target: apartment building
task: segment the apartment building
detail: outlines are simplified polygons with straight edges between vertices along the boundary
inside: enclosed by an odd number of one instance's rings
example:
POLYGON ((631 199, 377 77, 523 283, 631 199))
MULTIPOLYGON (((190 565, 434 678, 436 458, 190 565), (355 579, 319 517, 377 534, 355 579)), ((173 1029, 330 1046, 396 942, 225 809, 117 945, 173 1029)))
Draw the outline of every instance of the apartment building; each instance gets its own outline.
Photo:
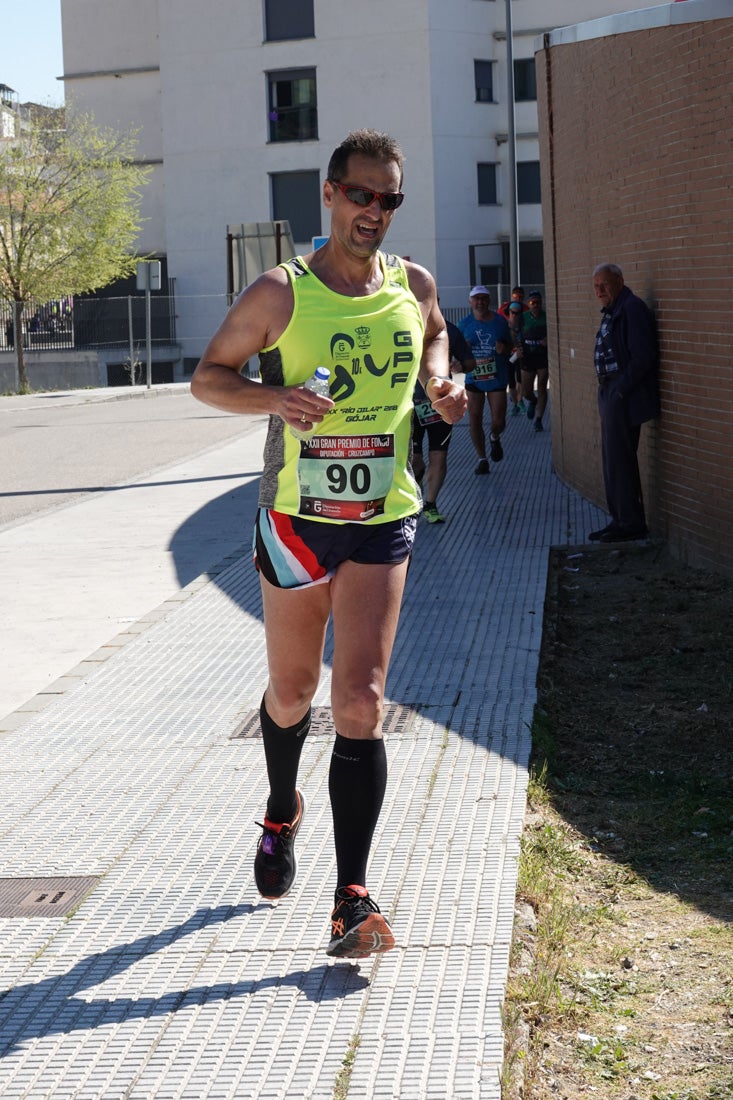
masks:
POLYGON ((428 267, 437 277, 444 306, 463 304, 471 282, 508 283, 511 217, 516 221, 521 281, 543 283, 542 221, 534 55, 544 32, 570 23, 638 8, 636 0, 584 0, 581 13, 577 0, 304 0, 61 0, 65 92, 72 109, 92 112, 98 125, 138 129, 138 158, 154 167, 146 194, 139 252, 160 257, 177 296, 178 339, 189 366, 220 319, 227 286, 227 227, 287 218, 299 252, 329 229, 320 196, 329 155, 348 130, 367 126, 392 132, 406 150, 405 201, 389 232, 388 248, 428 267), (516 204, 512 204, 507 29, 507 13, 512 19, 516 204))

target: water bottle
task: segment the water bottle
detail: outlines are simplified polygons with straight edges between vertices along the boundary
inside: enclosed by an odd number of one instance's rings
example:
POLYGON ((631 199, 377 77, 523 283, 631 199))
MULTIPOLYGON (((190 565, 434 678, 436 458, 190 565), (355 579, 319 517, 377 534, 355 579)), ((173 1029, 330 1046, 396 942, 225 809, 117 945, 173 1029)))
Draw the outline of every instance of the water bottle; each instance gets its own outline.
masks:
MULTIPOLYGON (((329 386, 330 373, 329 369, 323 366, 318 366, 313 374, 304 385, 304 388, 321 396, 330 397, 329 386)), ((296 429, 291 426, 290 430, 293 436, 300 440, 305 440, 311 437, 315 431, 315 427, 308 430, 302 430, 296 429)))

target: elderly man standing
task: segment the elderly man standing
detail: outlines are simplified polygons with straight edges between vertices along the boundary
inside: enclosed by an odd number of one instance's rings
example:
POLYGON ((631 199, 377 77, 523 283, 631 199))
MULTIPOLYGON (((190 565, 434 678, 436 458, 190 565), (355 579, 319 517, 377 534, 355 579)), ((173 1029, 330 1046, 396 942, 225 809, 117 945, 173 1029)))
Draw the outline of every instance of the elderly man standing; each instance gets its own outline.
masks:
POLYGON ((658 371, 658 351, 654 318, 645 303, 625 286, 622 270, 615 264, 603 263, 593 271, 594 292, 601 305, 602 319, 596 338, 595 365, 598 381, 598 399, 601 427, 603 472, 610 522, 605 528, 590 533, 588 538, 593 541, 607 542, 628 541, 646 537, 647 531, 637 456, 641 425, 659 414, 658 371))

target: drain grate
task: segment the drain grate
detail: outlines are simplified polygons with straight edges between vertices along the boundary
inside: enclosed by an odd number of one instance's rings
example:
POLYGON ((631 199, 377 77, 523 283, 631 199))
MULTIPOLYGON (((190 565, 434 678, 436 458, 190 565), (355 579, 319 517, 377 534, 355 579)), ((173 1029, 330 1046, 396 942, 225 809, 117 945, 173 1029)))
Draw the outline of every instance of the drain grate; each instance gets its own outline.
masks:
POLYGON ((24 878, 0 878, 0 918, 37 917, 63 917, 69 915, 74 909, 100 881, 100 876, 70 877, 24 878))
MULTIPOLYGON (((391 704, 386 706, 383 722, 383 729, 385 736, 404 736, 409 732, 418 713, 418 708, 400 704, 391 704)), ((333 736, 334 729, 331 707, 313 706, 310 736, 333 736)), ((231 739, 261 738, 259 711, 254 711, 245 716, 231 736, 231 739)))

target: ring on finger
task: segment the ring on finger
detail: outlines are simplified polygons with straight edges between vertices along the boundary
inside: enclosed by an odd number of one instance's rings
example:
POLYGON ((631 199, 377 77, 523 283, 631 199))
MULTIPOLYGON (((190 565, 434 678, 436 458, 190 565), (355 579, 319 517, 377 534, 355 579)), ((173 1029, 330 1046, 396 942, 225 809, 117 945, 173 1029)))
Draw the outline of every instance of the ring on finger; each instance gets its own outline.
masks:
POLYGON ((303 414, 300 419, 300 420, 302 423, 306 423, 306 419, 305 414, 303 414))

